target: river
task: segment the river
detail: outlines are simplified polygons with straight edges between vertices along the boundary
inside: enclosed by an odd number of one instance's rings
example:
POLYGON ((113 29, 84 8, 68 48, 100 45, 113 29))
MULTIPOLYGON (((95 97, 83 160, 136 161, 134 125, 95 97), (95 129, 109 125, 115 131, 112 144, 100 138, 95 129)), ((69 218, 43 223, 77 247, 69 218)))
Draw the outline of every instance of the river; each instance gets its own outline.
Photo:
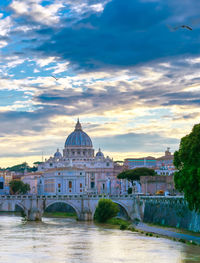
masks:
POLYGON ((129 263, 185 263, 200 262, 200 247, 184 244, 163 238, 149 237, 136 233, 114 229, 110 229, 102 226, 97 226, 93 223, 77 222, 73 219, 64 218, 43 218, 43 222, 30 222, 24 223, 20 216, 12 215, 0 214, 0 263, 91 263, 120 263, 124 262, 129 263))

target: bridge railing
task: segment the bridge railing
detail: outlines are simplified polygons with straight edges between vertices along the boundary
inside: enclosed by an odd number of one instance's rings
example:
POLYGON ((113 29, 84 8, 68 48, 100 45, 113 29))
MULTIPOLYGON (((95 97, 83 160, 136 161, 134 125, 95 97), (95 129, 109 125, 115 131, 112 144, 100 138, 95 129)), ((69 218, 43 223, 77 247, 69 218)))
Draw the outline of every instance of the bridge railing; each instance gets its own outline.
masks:
POLYGON ((146 196, 134 194, 128 195, 117 195, 99 194, 84 194, 80 195, 0 195, 0 200, 12 200, 31 199, 61 199, 59 200, 68 199, 99 199, 103 198, 118 199, 133 199, 138 198, 142 200, 160 200, 165 199, 163 200, 178 199, 184 199, 184 197, 182 196, 146 196))

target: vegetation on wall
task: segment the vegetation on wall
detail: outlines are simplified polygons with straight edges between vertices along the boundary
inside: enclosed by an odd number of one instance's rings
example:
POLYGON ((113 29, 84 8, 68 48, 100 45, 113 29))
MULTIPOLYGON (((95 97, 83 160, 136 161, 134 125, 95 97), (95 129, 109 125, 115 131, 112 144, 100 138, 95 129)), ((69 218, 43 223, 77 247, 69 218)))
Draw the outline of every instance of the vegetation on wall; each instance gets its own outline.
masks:
POLYGON ((179 191, 184 193, 185 198, 189 204, 189 208, 194 210, 200 212, 200 124, 196 124, 193 128, 191 133, 182 138, 180 143, 179 150, 174 153, 174 164, 178 171, 175 174, 174 180, 175 182, 175 186, 179 191))

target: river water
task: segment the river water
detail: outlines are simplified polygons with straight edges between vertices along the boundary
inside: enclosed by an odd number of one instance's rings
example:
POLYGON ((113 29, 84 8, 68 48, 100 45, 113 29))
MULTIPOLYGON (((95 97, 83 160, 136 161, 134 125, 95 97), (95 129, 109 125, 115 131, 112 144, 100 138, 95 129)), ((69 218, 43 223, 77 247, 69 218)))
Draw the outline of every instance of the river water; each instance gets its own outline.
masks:
POLYGON ((0 263, 91 263, 120 263, 124 262, 129 263, 179 263, 200 262, 200 247, 188 245, 162 238, 149 237, 128 231, 124 231, 98 226, 92 223, 77 222, 73 219, 49 218, 43 218, 43 222, 24 223, 19 216, 0 214, 0 263))

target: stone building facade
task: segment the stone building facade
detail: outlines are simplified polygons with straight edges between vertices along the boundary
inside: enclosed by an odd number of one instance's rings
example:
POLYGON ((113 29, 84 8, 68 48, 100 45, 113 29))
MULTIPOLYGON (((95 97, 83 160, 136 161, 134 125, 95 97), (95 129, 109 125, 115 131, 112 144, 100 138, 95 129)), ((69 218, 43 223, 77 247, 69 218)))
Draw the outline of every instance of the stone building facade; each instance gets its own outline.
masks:
MULTIPOLYGON (((44 191, 45 187, 45 183, 49 180, 55 184, 54 187, 55 191, 52 192, 52 194, 58 193, 63 194, 71 194, 80 193, 84 191, 88 193, 95 193, 118 194, 126 192, 127 184, 121 180, 117 179, 117 174, 123 170, 123 166, 116 163, 109 157, 104 155, 100 148, 95 155, 93 144, 91 138, 83 131, 81 123, 78 120, 73 131, 67 138, 64 145, 63 154, 58 149, 53 156, 38 165, 38 169, 37 174, 41 173, 40 177, 35 177, 37 184, 37 192, 41 194, 50 194, 50 191, 44 191), (82 184, 82 189, 78 189, 81 187, 72 187, 71 192, 64 187, 60 187, 60 192, 58 192, 58 184, 67 186, 67 180, 72 180, 72 184, 76 186, 82 184), (81 170, 82 175, 78 174, 81 170)), ((28 177, 24 177, 25 181, 28 177)))

